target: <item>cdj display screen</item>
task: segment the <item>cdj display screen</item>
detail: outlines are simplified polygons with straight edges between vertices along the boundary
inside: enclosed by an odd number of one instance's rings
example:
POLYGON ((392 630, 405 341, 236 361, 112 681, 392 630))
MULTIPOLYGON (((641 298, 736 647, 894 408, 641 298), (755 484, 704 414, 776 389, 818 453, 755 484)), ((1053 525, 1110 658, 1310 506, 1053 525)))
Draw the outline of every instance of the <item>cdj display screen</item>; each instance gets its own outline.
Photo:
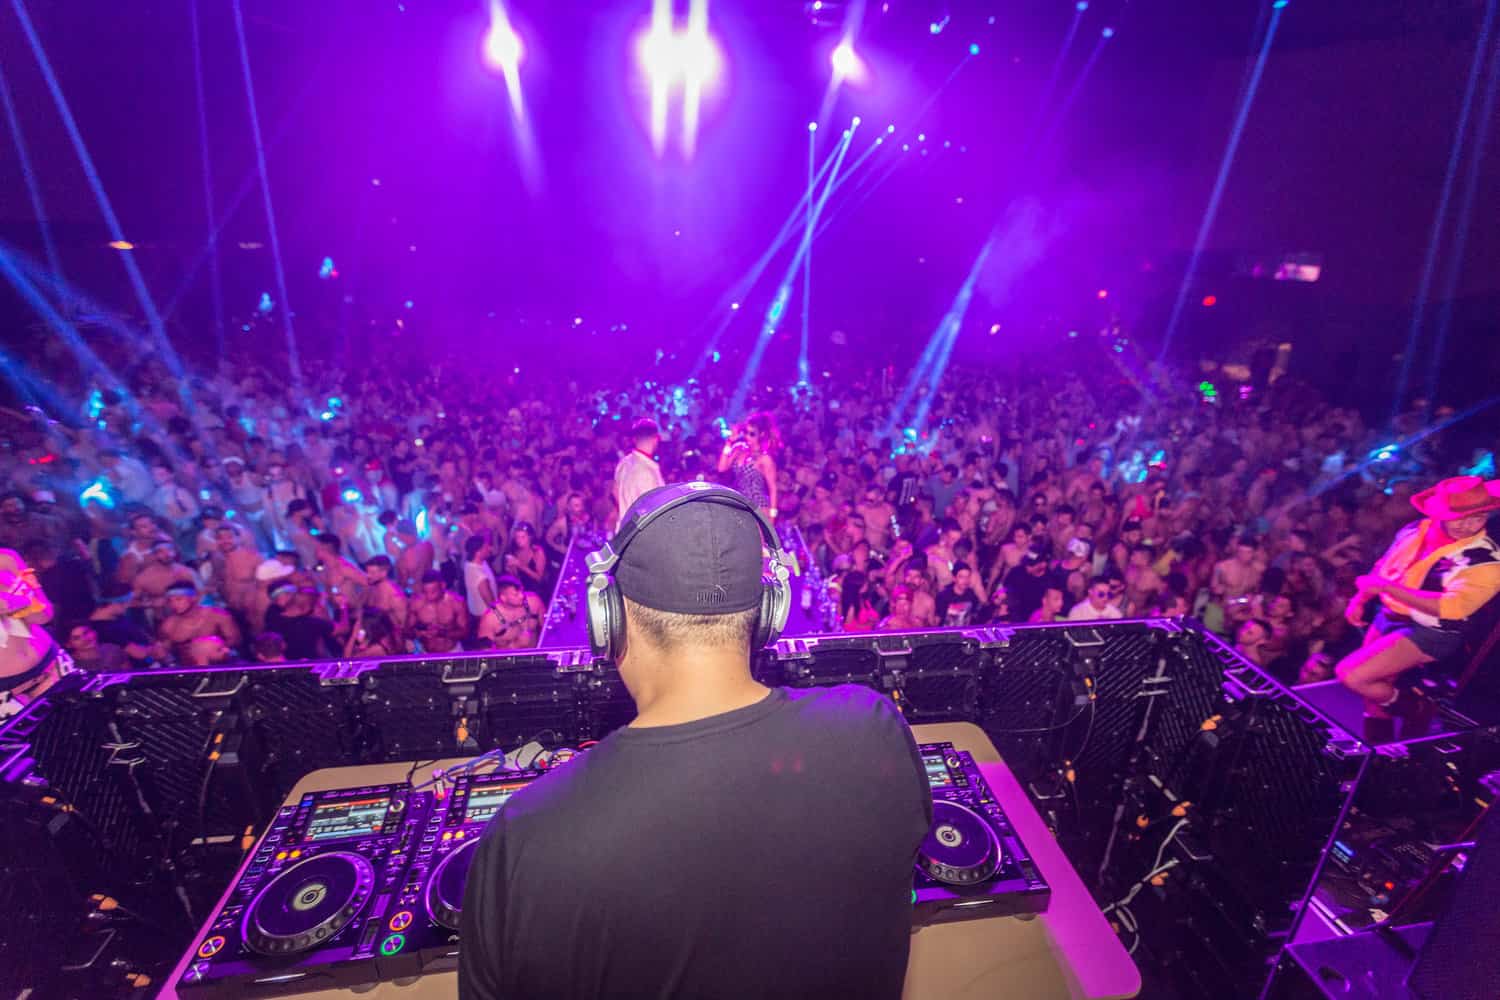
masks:
POLYGON ((953 784, 953 780, 946 765, 943 752, 939 751, 928 751, 921 754, 930 787, 934 788, 945 787, 953 784))
POLYGON ((303 838, 307 842, 318 841, 357 835, 380 834, 383 830, 385 817, 391 800, 389 796, 372 796, 363 798, 320 803, 315 807, 303 838))
POLYGON ((467 802, 462 822, 467 823, 487 822, 525 782, 513 782, 509 783, 471 788, 467 802))

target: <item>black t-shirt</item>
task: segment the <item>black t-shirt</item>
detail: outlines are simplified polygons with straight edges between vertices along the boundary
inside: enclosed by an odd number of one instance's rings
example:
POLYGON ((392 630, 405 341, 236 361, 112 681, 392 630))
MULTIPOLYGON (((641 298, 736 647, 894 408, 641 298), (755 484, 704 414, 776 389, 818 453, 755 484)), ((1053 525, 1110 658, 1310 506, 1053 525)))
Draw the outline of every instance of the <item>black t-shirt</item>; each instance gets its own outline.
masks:
POLYGON ((314 614, 289 616, 280 607, 272 607, 267 616, 267 630, 281 635, 286 642, 286 660, 307 660, 318 659, 337 654, 339 650, 334 635, 334 627, 328 619, 314 614))
POLYGON ((939 592, 935 599, 935 608, 938 626, 964 626, 974 623, 979 605, 978 595, 972 587, 961 595, 951 583, 939 592))
POLYGON ((1007 572, 1003 580, 1003 585, 1007 592, 1012 621, 1025 622, 1041 607, 1042 600, 1048 587, 1063 587, 1052 572, 1045 572, 1039 576, 1033 576, 1023 565, 1014 567, 1007 572))
POLYGON ((899 997, 909 950, 913 862, 931 821, 931 795, 910 731, 892 702, 865 687, 776 690, 752 706, 681 725, 618 730, 589 752, 517 793, 488 827, 468 877, 462 912, 459 993, 462 1000, 502 997, 899 997))

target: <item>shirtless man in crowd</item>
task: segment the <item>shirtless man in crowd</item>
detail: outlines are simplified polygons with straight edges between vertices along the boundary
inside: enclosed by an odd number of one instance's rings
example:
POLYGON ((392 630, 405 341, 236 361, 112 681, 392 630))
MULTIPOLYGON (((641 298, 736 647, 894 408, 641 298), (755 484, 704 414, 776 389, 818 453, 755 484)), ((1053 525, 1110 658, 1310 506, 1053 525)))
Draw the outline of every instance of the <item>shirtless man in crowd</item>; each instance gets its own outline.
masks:
POLYGON ((175 544, 166 538, 159 538, 151 548, 146 562, 133 579, 133 595, 136 604, 150 612, 161 612, 169 589, 174 584, 185 583, 197 587, 197 576, 191 568, 177 561, 177 550, 175 544))
POLYGON ((117 582, 127 588, 132 587, 136 576, 149 561, 152 548, 160 533, 154 518, 150 514, 141 513, 130 517, 128 525, 129 542, 117 565, 115 576, 117 582))
POLYGON ((1223 609, 1224 627, 1230 632, 1236 631, 1251 615, 1250 603, 1259 586, 1262 573, 1261 567, 1256 563, 1257 547, 1253 539, 1242 537, 1237 539, 1231 556, 1215 564, 1210 581, 1210 593, 1223 609))
POLYGON ((242 539, 234 527, 224 524, 217 528, 214 535, 215 547, 211 554, 215 585, 226 606, 232 611, 249 618, 254 609, 257 593, 256 570, 261 561, 259 552, 242 544, 242 539))
POLYGON ((343 595, 348 599, 350 606, 356 607, 362 604, 368 584, 366 576, 360 568, 342 554, 342 543, 339 537, 331 533, 322 533, 316 537, 316 548, 319 562, 322 566, 320 581, 326 594, 343 595))
POLYGON ((469 616, 464 603, 459 597, 448 590, 440 572, 431 569, 422 577, 417 594, 411 599, 408 623, 408 633, 411 639, 419 641, 423 652, 448 652, 456 649, 469 630, 469 616))
POLYGON ((1221 561, 1214 566, 1210 587, 1212 595, 1225 604, 1255 594, 1260 582, 1261 571, 1255 562, 1257 547, 1254 541, 1247 537, 1240 537, 1235 543, 1233 555, 1221 561))
POLYGON ((406 595, 391 578, 393 567, 389 556, 379 555, 366 561, 362 566, 369 583, 365 593, 364 610, 369 611, 383 611, 388 615, 399 633, 404 633, 408 615, 408 601, 406 595))
POLYGON ((937 623, 936 604, 933 592, 933 585, 928 572, 928 564, 925 556, 913 556, 906 562, 902 581, 911 594, 911 617, 919 623, 922 628, 934 627, 937 623))
POLYGON ((380 523, 385 529, 384 541, 385 553, 393 563, 393 579, 399 587, 414 589, 424 574, 433 567, 435 560, 435 549, 432 542, 419 538, 415 525, 409 520, 399 519, 394 511, 386 511, 380 515, 380 523))
POLYGON ((478 637, 497 649, 515 649, 534 648, 539 641, 545 610, 541 600, 537 594, 525 591, 519 579, 512 576, 501 576, 496 582, 498 597, 480 616, 477 631, 478 637))
POLYGON ((1154 569, 1152 563, 1152 550, 1144 546, 1137 546, 1131 551, 1125 573, 1128 600, 1132 614, 1144 614, 1153 604, 1165 585, 1161 577, 1154 569))
POLYGON ((223 662, 230 658, 241 639, 240 630, 232 615, 222 609, 201 606, 196 586, 187 582, 179 582, 168 586, 165 598, 167 615, 162 619, 158 631, 163 642, 169 644, 178 662, 185 665, 200 666, 223 662))
POLYGON ((881 553, 887 552, 890 539, 891 519, 895 512, 893 507, 886 501, 884 491, 879 485, 872 484, 865 488, 863 500, 856 508, 856 512, 863 517, 865 526, 865 536, 874 550, 881 553))

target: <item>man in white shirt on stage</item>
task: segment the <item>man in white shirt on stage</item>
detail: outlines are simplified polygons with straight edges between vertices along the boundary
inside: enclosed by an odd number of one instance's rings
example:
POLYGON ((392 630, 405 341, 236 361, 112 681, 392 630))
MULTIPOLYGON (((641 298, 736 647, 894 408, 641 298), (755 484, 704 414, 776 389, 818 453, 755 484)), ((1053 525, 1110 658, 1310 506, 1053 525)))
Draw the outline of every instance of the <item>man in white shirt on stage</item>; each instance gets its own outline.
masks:
POLYGON ((661 442, 661 432, 657 422, 648 418, 642 418, 633 425, 632 432, 633 448, 620 459, 615 469, 615 496, 621 516, 628 510, 640 496, 665 484, 655 456, 661 442))

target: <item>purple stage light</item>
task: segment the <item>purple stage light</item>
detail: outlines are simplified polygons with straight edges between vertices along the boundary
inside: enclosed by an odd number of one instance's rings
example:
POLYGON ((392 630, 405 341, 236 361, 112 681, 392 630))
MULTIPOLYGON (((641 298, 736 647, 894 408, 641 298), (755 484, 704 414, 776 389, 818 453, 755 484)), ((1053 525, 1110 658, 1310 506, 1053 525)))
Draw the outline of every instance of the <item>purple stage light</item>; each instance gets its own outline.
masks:
POLYGON ((484 39, 483 52, 486 63, 492 68, 508 74, 515 72, 522 58, 523 51, 520 39, 503 15, 498 4, 492 4, 492 15, 498 13, 499 17, 494 19, 484 39))
POLYGON ((654 150, 659 155, 663 152, 665 143, 667 105, 670 89, 676 76, 675 43, 672 28, 671 0, 653 0, 651 26, 638 42, 637 57, 649 81, 650 91, 650 130, 654 150))
POLYGON ((830 59, 836 83, 847 80, 857 83, 863 82, 866 75, 865 65, 849 40, 845 39, 831 52, 830 59))
POLYGON ((674 29, 671 0, 653 0, 651 26, 637 42, 637 59, 650 85, 650 128, 654 150, 660 155, 665 147, 668 105, 673 88, 682 87, 683 147, 685 155, 691 156, 695 148, 700 106, 703 96, 711 90, 720 73, 723 61, 717 44, 708 31, 707 0, 692 0, 686 30, 678 32, 674 29))

